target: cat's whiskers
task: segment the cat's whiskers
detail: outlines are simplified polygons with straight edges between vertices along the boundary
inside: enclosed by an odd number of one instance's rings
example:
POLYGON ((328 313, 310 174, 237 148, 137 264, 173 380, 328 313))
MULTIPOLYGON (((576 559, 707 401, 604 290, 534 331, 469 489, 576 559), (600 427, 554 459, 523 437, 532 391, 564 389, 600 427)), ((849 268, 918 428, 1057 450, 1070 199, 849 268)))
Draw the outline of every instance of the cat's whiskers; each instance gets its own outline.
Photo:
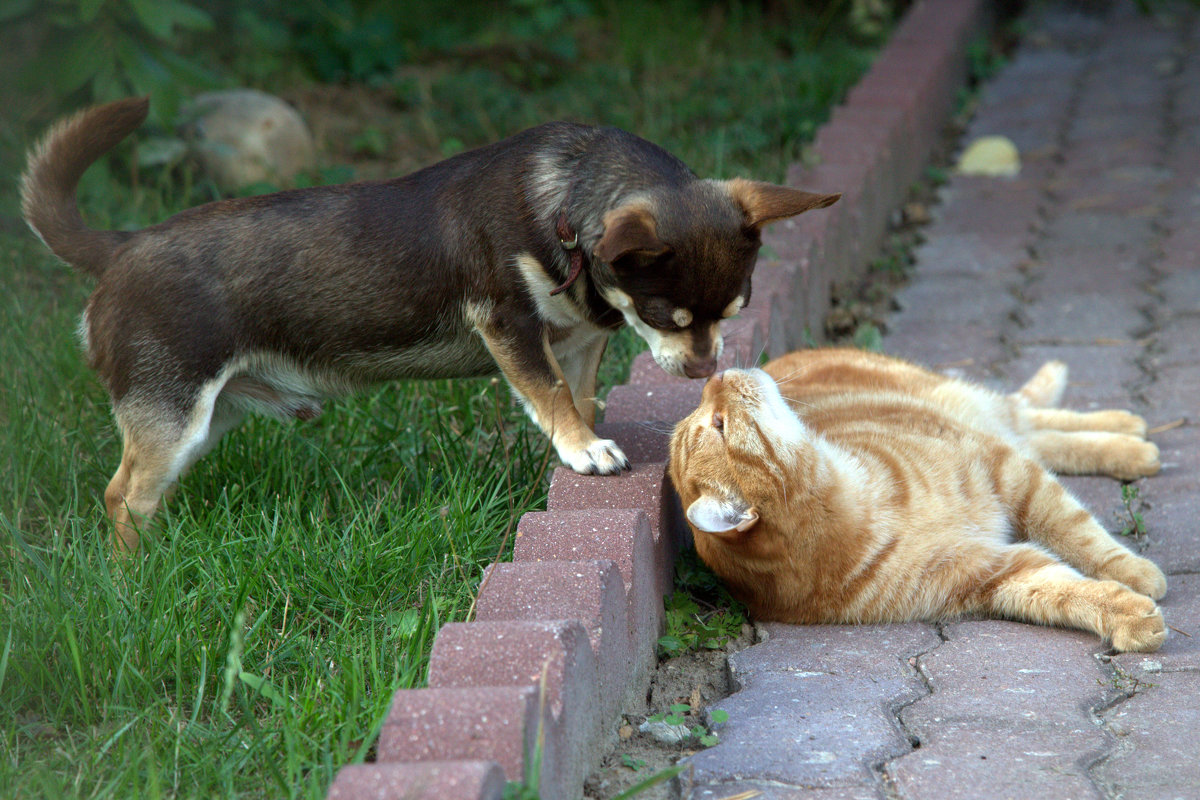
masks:
POLYGON ((669 434, 673 432, 674 426, 664 423, 661 424, 661 426, 651 422, 643 421, 636 421, 634 424, 651 432, 659 434, 669 434))

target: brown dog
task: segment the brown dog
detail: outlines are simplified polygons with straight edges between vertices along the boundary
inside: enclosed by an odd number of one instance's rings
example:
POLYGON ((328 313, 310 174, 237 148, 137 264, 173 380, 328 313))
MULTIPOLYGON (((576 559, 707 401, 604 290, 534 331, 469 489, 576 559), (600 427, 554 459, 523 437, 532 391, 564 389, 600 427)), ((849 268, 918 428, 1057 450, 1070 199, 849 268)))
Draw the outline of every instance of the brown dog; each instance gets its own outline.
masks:
POLYGON ((671 374, 696 378, 712 374, 722 347, 719 324, 746 303, 763 225, 839 199, 748 180, 703 181, 665 150, 621 130, 562 123, 545 124, 400 178, 290 191, 205 204, 138 232, 98 231, 85 227, 74 197, 83 170, 145 121, 148 100, 130 99, 88 109, 56 125, 30 156, 21 191, 26 220, 55 254, 98 279, 80 325, 90 362, 109 391, 124 441, 123 459, 105 494, 108 511, 117 524, 118 544, 133 550, 139 541, 131 520, 152 515, 166 490, 250 410, 310 419, 320 413, 322 399, 382 380, 502 374, 565 462, 582 473, 614 474, 629 465, 617 445, 592 433, 596 373, 610 332, 628 322, 649 343, 656 361, 671 374))

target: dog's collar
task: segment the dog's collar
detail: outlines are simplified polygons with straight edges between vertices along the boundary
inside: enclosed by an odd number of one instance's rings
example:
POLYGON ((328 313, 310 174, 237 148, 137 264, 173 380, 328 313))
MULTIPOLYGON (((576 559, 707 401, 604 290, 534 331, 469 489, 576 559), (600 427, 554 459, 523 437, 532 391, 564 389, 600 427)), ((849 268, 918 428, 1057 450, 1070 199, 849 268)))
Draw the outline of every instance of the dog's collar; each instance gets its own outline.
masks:
POLYGON ((567 218, 565 208, 559 215, 556 225, 556 232, 559 238, 561 246, 569 253, 570 267, 568 276, 562 284, 550 291, 550 296, 555 296, 567 290, 578 278, 582 271, 583 265, 583 253, 579 245, 578 232, 572 230, 567 218))

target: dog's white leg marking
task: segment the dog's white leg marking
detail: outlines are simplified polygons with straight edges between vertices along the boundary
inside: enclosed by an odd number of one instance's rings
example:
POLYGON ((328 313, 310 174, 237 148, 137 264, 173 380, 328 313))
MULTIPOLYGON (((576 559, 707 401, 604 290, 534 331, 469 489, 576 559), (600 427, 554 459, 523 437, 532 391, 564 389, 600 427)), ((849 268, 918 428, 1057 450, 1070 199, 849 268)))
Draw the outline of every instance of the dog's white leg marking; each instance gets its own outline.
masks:
POLYGON ((608 334, 600 333, 584 345, 568 352, 558 359, 575 405, 585 423, 590 427, 594 426, 597 406, 596 394, 598 369, 608 341, 608 334))
POLYGON ((538 346, 528 340, 513 339, 504 334, 515 326, 493 326, 490 309, 475 306, 467 309, 467 315, 479 333, 514 393, 521 401, 527 413, 550 439, 562 461, 578 472, 586 474, 614 474, 630 467, 629 461, 614 442, 598 438, 586 423, 576 406, 566 378, 544 333, 538 346))
POLYGON ((139 544, 137 517, 147 521, 156 511, 163 496, 184 470, 192 465, 237 420, 227 416, 222 417, 219 430, 212 428, 212 418, 217 399, 229 376, 226 372, 202 386, 195 403, 182 423, 169 411, 142 403, 117 409, 118 422, 124 434, 124 446, 121 464, 105 492, 107 510, 115 525, 114 546, 117 550, 136 551, 139 544))

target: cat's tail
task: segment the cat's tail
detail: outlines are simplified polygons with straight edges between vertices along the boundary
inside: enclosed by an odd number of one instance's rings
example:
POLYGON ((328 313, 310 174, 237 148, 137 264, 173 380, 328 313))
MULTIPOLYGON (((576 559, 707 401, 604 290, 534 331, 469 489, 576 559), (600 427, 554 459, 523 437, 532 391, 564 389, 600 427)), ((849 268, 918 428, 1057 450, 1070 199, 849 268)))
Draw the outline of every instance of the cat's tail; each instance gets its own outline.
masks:
POLYGON ((1026 401, 1031 407, 1040 408, 1057 407, 1060 403, 1067 384, 1068 368, 1062 361, 1053 360, 1044 364, 1015 394, 1026 401))
POLYGON ((21 185, 22 210, 29 225, 55 254, 68 263, 97 277, 104 271, 116 247, 130 236, 128 232, 92 230, 86 226, 76 205, 76 188, 82 174, 93 162, 127 136, 145 120, 149 106, 148 98, 131 98, 87 109, 55 125, 30 154, 21 185))

